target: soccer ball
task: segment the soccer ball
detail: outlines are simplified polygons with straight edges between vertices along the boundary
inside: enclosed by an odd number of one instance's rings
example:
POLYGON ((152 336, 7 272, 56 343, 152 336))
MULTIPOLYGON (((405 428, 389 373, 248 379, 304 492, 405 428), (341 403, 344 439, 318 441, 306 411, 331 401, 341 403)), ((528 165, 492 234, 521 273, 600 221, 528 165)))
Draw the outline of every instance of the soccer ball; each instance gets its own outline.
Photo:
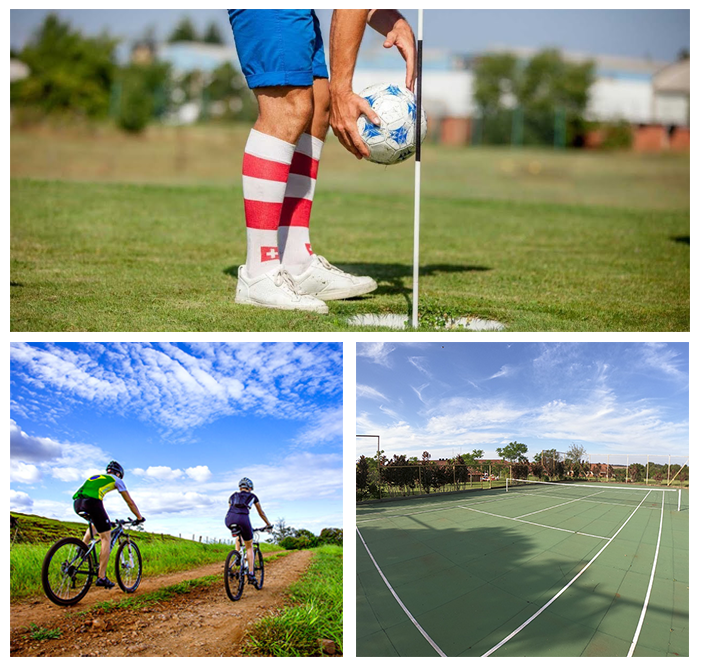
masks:
MULTIPOLYGON (((370 155, 367 159, 372 162, 387 165, 400 163, 415 154, 415 126, 417 114, 416 96, 409 90, 394 84, 383 83, 371 86, 361 91, 360 96, 366 99, 381 119, 380 126, 375 125, 364 115, 360 116, 357 122, 358 131, 370 151, 370 155)), ((425 138, 427 130, 427 120, 424 110, 421 110, 421 141, 425 138)))

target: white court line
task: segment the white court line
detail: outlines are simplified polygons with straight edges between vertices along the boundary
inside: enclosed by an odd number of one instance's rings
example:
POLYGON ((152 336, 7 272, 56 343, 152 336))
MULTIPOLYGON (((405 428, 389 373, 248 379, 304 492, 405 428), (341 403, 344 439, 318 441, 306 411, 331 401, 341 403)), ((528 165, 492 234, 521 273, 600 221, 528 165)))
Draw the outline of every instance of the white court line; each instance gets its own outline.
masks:
POLYGON ((483 511, 469 507, 457 507, 460 508, 475 511, 475 512, 507 520, 523 523, 554 530, 591 537, 603 540, 609 540, 610 538, 563 528, 556 527, 525 520, 521 520, 520 517, 515 518, 483 511))
POLYGON ((653 584, 659 551, 662 532, 664 511, 664 495, 662 495, 662 503, 660 523, 659 533, 651 575, 647 592, 640 618, 631 646, 628 653, 628 657, 632 656, 634 652, 641 630, 644 621, 653 584))
POLYGON ((369 556, 377 570, 390 592, 412 623, 438 654, 443 657, 447 657, 441 649, 424 630, 412 615, 394 590, 385 576, 371 553, 362 536, 357 526, 356 530, 369 556))
POLYGON ((602 494, 602 492, 596 492, 586 496, 578 498, 549 507, 528 513, 522 515, 514 518, 522 518, 526 516, 532 515, 546 511, 563 506, 569 504, 573 502, 582 501, 599 494, 602 494))
POLYGON ((492 648, 481 656, 488 657, 510 640, 535 619, 565 592, 588 568, 600 555, 609 545, 626 525, 649 495, 649 491, 645 497, 634 510, 632 513, 618 530, 578 574, 544 605, 521 625, 492 648))

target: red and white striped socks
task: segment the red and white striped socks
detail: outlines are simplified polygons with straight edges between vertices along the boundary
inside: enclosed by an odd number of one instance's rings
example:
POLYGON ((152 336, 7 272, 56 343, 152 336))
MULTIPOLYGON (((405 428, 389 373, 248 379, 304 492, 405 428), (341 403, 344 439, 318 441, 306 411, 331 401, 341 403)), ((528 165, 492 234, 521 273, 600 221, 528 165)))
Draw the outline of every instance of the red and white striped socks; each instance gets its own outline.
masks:
POLYGON ((247 251, 246 270, 250 278, 260 275, 280 265, 278 233, 288 179, 295 149, 294 145, 274 137, 252 129, 245 148, 242 171, 245 214, 247 233, 247 251))
POLYGON ((306 270, 312 260, 313 251, 310 242, 309 228, 311 211, 320 159, 324 141, 305 133, 300 138, 295 148, 285 193, 278 234, 281 262, 292 274, 297 275, 306 270))

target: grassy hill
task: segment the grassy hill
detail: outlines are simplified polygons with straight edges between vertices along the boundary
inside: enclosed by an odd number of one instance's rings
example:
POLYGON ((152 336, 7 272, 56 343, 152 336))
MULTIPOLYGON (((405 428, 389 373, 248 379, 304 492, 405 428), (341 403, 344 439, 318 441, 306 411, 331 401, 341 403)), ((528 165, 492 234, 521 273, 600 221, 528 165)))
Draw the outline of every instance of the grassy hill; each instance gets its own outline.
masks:
MULTIPOLYGON (((55 520, 35 515, 12 513, 10 533, 11 541, 10 578, 11 600, 41 595, 41 565, 48 549, 56 540, 68 536, 82 537, 85 531, 86 523, 55 520), (12 528, 12 518, 17 522, 12 528)), ((131 537, 139 544, 144 561, 144 576, 178 572, 204 565, 224 561, 233 545, 224 543, 205 543, 164 535, 140 531, 130 532, 131 537)), ((264 554, 276 551, 283 554, 278 546, 261 543, 261 549, 264 554)), ((107 575, 114 580, 113 561, 111 557, 107 575)))

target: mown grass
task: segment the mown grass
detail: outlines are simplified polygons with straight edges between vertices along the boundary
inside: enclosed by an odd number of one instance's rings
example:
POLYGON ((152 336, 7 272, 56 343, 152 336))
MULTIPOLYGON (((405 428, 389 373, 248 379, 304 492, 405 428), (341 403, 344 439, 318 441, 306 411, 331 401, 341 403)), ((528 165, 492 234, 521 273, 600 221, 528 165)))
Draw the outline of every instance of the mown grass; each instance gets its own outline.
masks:
MULTIPOLYGON (((412 295, 413 165, 384 168, 351 158, 333 137, 327 142, 316 191, 311 230, 315 250, 343 269, 376 277, 380 288, 369 297, 329 303, 329 316, 276 312, 233 304, 237 267, 244 261, 246 247, 241 188, 241 156, 248 128, 215 126, 186 129, 152 128, 141 138, 127 138, 108 128, 18 131, 11 133, 11 320, 12 331, 135 331, 248 332, 378 331, 384 328, 350 326, 347 319, 358 314, 409 314, 412 295)), ((420 328, 430 332, 448 318, 479 317, 501 321, 511 331, 689 331, 690 156, 469 147, 451 148, 429 145, 423 153, 420 301, 420 328)))
MULTIPOLYGON (((41 583, 41 568, 44 557, 54 541, 60 537, 71 536, 82 538, 86 526, 79 523, 65 523, 39 517, 16 514, 20 520, 22 532, 31 535, 38 533, 31 528, 52 526, 57 536, 50 541, 13 543, 10 554, 10 593, 12 601, 44 594, 41 583)), ((229 544, 207 544, 144 532, 132 532, 131 535, 139 545, 143 560, 143 577, 172 573, 222 561, 233 547, 229 544)), ((261 549, 264 554, 279 550, 274 546, 262 542, 261 549)), ((114 559, 112 555, 108 567, 108 577, 114 580, 114 559)))
POLYGON ((343 579, 343 548, 336 546, 324 546, 313 550, 313 559, 306 573, 289 590, 289 605, 277 614, 262 619, 253 625, 244 644, 244 654, 260 656, 322 656, 321 640, 333 641, 339 653, 343 652, 343 579))
MULTIPOLYGON (((237 190, 219 187, 174 187, 31 181, 12 181, 11 322, 12 331, 351 331, 380 329, 349 326, 349 317, 365 313, 409 313, 412 291, 412 200, 398 195, 318 194, 315 206, 326 221, 317 234, 318 249, 334 263, 350 271, 375 277, 380 287, 372 295, 352 300, 330 302, 327 316, 244 307, 234 304, 237 264, 243 260, 244 229, 237 190)), ((689 331, 689 217, 687 211, 659 211, 545 203, 541 204, 428 197, 423 202, 422 254, 420 276, 420 315, 426 331, 444 317, 478 317, 499 320, 511 331, 689 331)))

